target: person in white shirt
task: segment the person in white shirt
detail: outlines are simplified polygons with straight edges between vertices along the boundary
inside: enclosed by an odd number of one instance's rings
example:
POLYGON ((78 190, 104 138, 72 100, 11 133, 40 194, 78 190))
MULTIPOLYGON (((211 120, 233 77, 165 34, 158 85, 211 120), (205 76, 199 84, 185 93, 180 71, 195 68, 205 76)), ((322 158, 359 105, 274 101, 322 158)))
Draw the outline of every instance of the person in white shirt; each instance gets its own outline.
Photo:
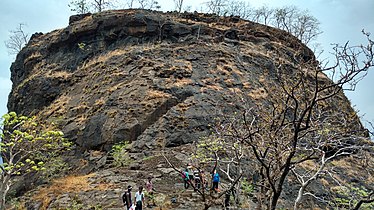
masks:
POLYGON ((144 193, 142 192, 143 188, 141 185, 139 188, 139 192, 138 190, 135 194, 135 201, 136 207, 135 205, 135 210, 142 210, 142 205, 144 202, 144 193))

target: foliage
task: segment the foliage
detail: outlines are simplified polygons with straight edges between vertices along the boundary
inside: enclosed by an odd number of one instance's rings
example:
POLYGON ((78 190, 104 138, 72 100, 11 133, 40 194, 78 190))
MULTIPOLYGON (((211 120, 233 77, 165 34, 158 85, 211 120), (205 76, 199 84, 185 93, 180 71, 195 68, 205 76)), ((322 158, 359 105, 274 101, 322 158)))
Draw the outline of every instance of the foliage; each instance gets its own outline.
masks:
POLYGON ((130 161, 130 160, 127 154, 127 150, 129 143, 128 141, 124 141, 113 145, 110 154, 112 155, 113 159, 113 165, 117 167, 119 167, 129 165, 130 161))
MULTIPOLYGON (((332 190, 335 194, 334 198, 329 201, 329 205, 336 208, 341 208, 354 209, 354 208, 362 199, 370 197, 370 196, 373 192, 369 190, 363 186, 357 187, 350 185, 346 186, 342 186, 344 185, 333 188, 332 190)), ((363 203, 359 208, 365 210, 374 209, 374 203, 363 203)))
POLYGON ((252 194, 254 191, 254 186, 245 178, 243 178, 241 182, 241 188, 244 194, 244 195, 248 196, 252 195, 252 194))
POLYGON ((69 168, 68 164, 64 161, 62 157, 56 156, 58 157, 51 158, 46 164, 46 168, 48 168, 48 170, 43 170, 41 173, 42 178, 45 180, 50 180, 59 176, 69 170, 69 168))
POLYGON ((5 198, 11 185, 15 177, 32 172, 45 171, 49 165, 50 161, 57 157, 61 152, 70 148, 71 144, 67 139, 63 138, 63 133, 60 131, 37 122, 35 117, 29 117, 18 115, 13 112, 3 115, 2 120, 0 138, 1 136, 0 148, 3 161, 0 168, 2 172, 1 174, 0 193, 2 201, 0 209, 3 209, 5 204, 5 198))
POLYGON ((78 43, 78 46, 80 50, 84 50, 86 45, 85 43, 78 43))

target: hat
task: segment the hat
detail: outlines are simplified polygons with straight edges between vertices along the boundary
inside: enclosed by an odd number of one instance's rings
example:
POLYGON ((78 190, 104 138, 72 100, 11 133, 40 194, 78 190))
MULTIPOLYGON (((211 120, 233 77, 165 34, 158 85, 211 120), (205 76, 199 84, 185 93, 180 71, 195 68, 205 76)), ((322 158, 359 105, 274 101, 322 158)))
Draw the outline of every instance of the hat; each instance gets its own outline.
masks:
POLYGON ((131 185, 129 185, 127 189, 130 190, 132 189, 131 185))

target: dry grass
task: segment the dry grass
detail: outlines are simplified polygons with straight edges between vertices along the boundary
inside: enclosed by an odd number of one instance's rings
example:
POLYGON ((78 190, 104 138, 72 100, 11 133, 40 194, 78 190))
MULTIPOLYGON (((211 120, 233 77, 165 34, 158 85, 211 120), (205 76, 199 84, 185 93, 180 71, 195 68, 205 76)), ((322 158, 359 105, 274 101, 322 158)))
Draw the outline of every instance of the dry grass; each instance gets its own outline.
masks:
POLYGON ((71 175, 61 178, 54 180, 51 185, 40 189, 38 194, 33 195, 33 200, 40 201, 43 203, 41 209, 46 209, 50 203, 53 197, 57 197, 63 194, 70 193, 84 192, 88 191, 93 190, 105 191, 112 188, 112 184, 105 183, 101 183, 92 187, 89 182, 89 178, 93 177, 96 174, 91 174, 87 175, 71 175))
POLYGON ((268 95, 268 94, 264 88, 259 88, 255 90, 253 90, 249 93, 248 94, 249 97, 251 97, 256 100, 259 99, 263 99, 267 97, 268 95))
POLYGON ((72 73, 69 73, 65 71, 50 70, 46 75, 46 78, 56 78, 67 79, 72 76, 72 73))
POLYGON ((221 86, 217 85, 206 85, 206 87, 203 87, 201 88, 201 92, 204 92, 209 89, 216 91, 222 91, 223 89, 221 86))
POLYGON ((192 80, 188 78, 183 78, 181 79, 177 79, 174 84, 175 86, 179 87, 186 86, 192 84, 192 80))
POLYGON ((246 89, 250 89, 251 88, 251 84, 248 82, 244 82, 243 84, 243 88, 246 89))
POLYGON ((90 61, 86 63, 84 63, 83 68, 91 67, 92 66, 96 65, 100 63, 104 63, 110 59, 111 58, 115 56, 119 56, 124 54, 128 52, 128 48, 127 50, 123 49, 115 49, 117 50, 110 51, 104 54, 102 54, 93 59, 90 59, 90 61))
POLYGON ((229 88, 229 90, 233 93, 242 95, 240 94, 243 94, 242 90, 239 88, 229 88))
POLYGON ((105 104, 105 100, 102 98, 98 99, 97 99, 94 104, 94 106, 101 106, 105 104))
POLYGON ((148 90, 147 93, 147 99, 149 100, 156 99, 165 98, 169 98, 170 96, 170 94, 157 90, 156 90, 150 89, 152 90, 148 90))
POLYGON ((88 178, 92 177, 95 174, 89 174, 91 175, 79 176, 73 176, 73 175, 57 179, 49 186, 44 188, 40 189, 38 194, 33 195, 33 200, 40 201, 42 202, 42 206, 41 209, 47 209, 47 208, 51 201, 51 197, 54 196, 58 197, 60 195, 66 193, 72 192, 87 191, 91 189, 88 182, 88 178))
POLYGON ((34 59, 36 59, 42 57, 41 53, 38 51, 33 53, 30 55, 30 56, 25 59, 24 63, 26 63, 34 59))
POLYGON ((69 104, 70 100, 71 102, 71 97, 63 95, 56 100, 50 106, 46 107, 45 107, 43 111, 39 113, 45 116, 53 116, 51 115, 57 116, 61 116, 67 113, 67 108, 66 104, 69 104))

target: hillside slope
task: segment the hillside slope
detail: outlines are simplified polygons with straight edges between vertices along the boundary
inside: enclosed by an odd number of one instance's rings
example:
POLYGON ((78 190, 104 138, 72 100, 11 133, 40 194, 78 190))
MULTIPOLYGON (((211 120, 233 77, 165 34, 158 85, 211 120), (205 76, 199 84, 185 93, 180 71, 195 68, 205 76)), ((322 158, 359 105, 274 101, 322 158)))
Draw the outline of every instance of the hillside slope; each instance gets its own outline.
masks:
MULTIPOLYGON (((11 77, 13 85, 8 104, 8 110, 28 115, 33 114, 44 120, 57 124, 69 139, 76 144, 76 149, 70 154, 78 172, 87 171, 87 176, 79 175, 57 180, 55 185, 47 186, 28 195, 35 208, 51 208, 63 207, 73 200, 72 195, 77 195, 79 201, 84 203, 84 207, 97 205, 120 208, 119 196, 127 184, 141 183, 148 176, 153 176, 159 190, 159 198, 165 203, 169 198, 179 196, 178 174, 169 169, 161 155, 160 151, 166 148, 168 156, 180 165, 184 165, 191 149, 187 144, 198 141, 200 137, 208 135, 216 117, 223 113, 229 115, 243 106, 240 96, 246 96, 253 102, 266 100, 273 93, 265 91, 264 86, 274 80, 280 64, 289 66, 290 71, 303 65, 308 68, 314 68, 316 64, 313 52, 294 37, 286 32, 235 17, 218 17, 213 15, 194 13, 175 14, 140 10, 120 10, 84 15, 72 16, 68 27, 45 34, 34 34, 28 44, 18 55, 11 68, 11 77), (127 154, 131 161, 126 167, 110 169, 108 154, 112 145, 123 141, 131 142, 127 154), (83 185, 78 188, 67 188, 77 182, 83 185), (64 190, 56 187, 62 183, 67 186, 64 190)), ((354 112, 345 96, 341 92, 339 97, 328 105, 332 110, 336 110, 351 116, 354 112)), ((191 209, 194 202, 184 201, 172 208, 191 209)), ((362 127, 357 117, 354 113, 352 119, 352 126, 362 127)), ((332 82, 326 77, 321 77, 321 82, 332 82)), ((188 192, 193 200, 193 192, 188 192)))

